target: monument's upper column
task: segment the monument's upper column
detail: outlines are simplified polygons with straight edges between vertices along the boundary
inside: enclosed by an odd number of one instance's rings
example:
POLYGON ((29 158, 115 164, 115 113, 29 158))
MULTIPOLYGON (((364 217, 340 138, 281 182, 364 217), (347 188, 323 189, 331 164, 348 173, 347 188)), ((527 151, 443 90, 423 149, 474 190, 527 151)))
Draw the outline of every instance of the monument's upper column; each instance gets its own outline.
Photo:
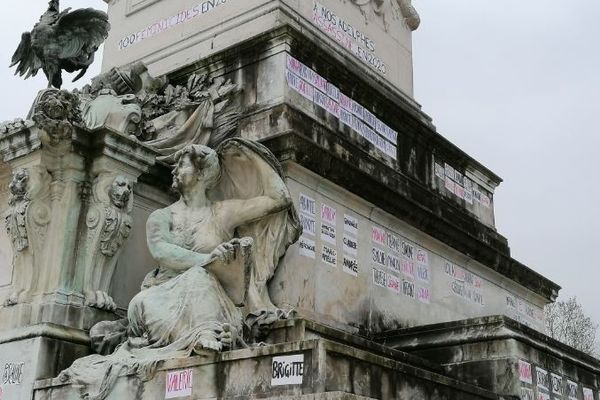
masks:
POLYGON ((411 32, 418 27, 420 20, 409 0, 168 0, 110 0, 108 11, 112 27, 109 37, 105 45, 103 70, 143 59, 153 74, 169 73, 241 43, 287 25, 311 32, 310 36, 330 45, 347 60, 384 79, 409 96, 413 96, 412 50, 411 32))

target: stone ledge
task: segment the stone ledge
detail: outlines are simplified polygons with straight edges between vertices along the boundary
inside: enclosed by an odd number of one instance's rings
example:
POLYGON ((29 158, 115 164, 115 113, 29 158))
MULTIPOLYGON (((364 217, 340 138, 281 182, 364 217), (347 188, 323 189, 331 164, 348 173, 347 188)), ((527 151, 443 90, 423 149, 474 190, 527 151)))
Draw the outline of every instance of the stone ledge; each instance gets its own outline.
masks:
POLYGON ((288 396, 278 397, 278 399, 285 400, 369 400, 374 399, 370 397, 359 396, 354 394, 343 392, 328 392, 324 393, 318 394, 313 394, 293 396, 288 396))
MULTIPOLYGON (((281 162, 295 162, 372 203, 389 213, 464 254, 469 256, 500 274, 541 295, 551 302, 555 299, 560 289, 558 285, 510 257, 505 240, 493 230, 482 224, 428 189, 411 179, 370 157, 366 157, 352 144, 313 123, 313 129, 295 129, 275 137, 268 137, 262 141, 278 158, 281 162), (329 150, 340 148, 349 150, 345 152, 329 150)), ((294 114, 296 119, 303 120, 302 114, 288 108, 286 112, 294 114)))
MULTIPOLYGON (((290 18, 288 24, 265 33, 169 74, 170 79, 176 83, 185 83, 189 74, 200 71, 222 74, 241 67, 246 67, 261 60, 262 55, 281 45, 288 49, 291 54, 303 61, 310 59, 310 67, 316 68, 323 77, 337 84, 341 90, 352 94, 364 106, 375 110, 380 114, 393 116, 386 123, 403 134, 409 133, 417 137, 419 141, 429 143, 429 147, 436 148, 458 166, 464 167, 469 166, 480 171, 497 186, 503 179, 469 155, 436 131, 430 117, 420 109, 420 105, 406 95, 400 90, 374 74, 366 74, 364 67, 338 54, 325 42, 318 40, 318 36, 310 30, 303 29, 290 18)), ((290 16, 282 9, 282 15, 290 16)))
POLYGON ((539 350, 559 358, 564 359, 600 374, 600 360, 585 353, 571 347, 524 325, 506 316, 491 316, 416 327, 386 332, 378 335, 373 339, 384 345, 403 351, 412 352, 479 342, 487 342, 511 339, 524 343, 539 350))
POLYGON ((441 366, 405 352, 396 350, 356 334, 351 334, 315 321, 303 318, 298 318, 291 320, 279 321, 273 324, 273 328, 267 340, 268 344, 276 344, 306 340, 318 338, 328 340, 350 346, 399 361, 409 363, 412 365, 437 373, 443 373, 441 366))
POLYGON ((89 346, 90 342, 89 336, 85 331, 49 323, 44 323, 42 324, 34 325, 0 332, 0 344, 8 343, 18 341, 34 338, 42 337, 75 343, 78 344, 89 346))
MULTIPOLYGON (((193 380, 203 383, 203 394, 195 394, 195 398, 220 398, 224 399, 243 398, 258 396, 262 398, 297 398, 301 396, 341 396, 353 395, 370 398, 403 398, 410 393, 416 398, 464 400, 479 399, 501 399, 497 395, 480 388, 443 375, 424 370, 418 367, 325 339, 315 339, 233 351, 201 357, 166 361, 159 369, 154 379, 145 383, 141 390, 136 377, 125 375, 119 377, 114 390, 107 399, 124 399, 124 395, 143 392, 145 397, 164 392, 165 373, 170 370, 191 369, 199 376, 193 380), (300 353, 305 355, 305 373, 302 385, 275 387, 270 387, 271 367, 271 358, 275 356, 300 353), (214 387, 206 386, 212 383, 214 387)), ((65 400, 76 399, 80 394, 79 388, 55 379, 36 381, 34 396, 35 400, 65 400)))

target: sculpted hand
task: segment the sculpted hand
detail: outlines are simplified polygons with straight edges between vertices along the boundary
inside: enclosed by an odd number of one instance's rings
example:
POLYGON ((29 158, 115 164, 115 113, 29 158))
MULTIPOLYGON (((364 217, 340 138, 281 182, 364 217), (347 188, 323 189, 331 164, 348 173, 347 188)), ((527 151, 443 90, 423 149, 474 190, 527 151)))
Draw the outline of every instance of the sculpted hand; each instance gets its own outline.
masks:
POLYGON ((235 337, 236 335, 235 330, 230 324, 224 323, 221 330, 216 330, 217 335, 217 339, 221 342, 224 348, 229 349, 233 348, 235 337))
POLYGON ((223 243, 215 248, 211 253, 211 259, 218 259, 224 263, 228 263, 232 261, 235 257, 236 248, 234 240, 230 242, 223 243))

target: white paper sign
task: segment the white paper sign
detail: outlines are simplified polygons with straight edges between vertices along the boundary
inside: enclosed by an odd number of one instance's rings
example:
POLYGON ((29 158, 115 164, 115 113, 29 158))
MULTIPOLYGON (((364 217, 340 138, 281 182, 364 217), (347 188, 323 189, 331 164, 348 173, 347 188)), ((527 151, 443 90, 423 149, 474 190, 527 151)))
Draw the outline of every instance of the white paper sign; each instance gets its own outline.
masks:
POLYGON ((389 274, 387 274, 386 278, 387 288, 397 294, 400 294, 401 290, 401 283, 399 279, 393 275, 389 274))
POLYGON ((188 397, 192 395, 193 379, 193 372, 190 368, 186 370, 176 371, 167 373, 166 378, 165 399, 168 399, 184 397, 188 397))
POLYGON ((555 395, 556 394, 562 395, 562 377, 559 375, 552 373, 551 376, 551 381, 552 391, 555 395))
POLYGON ((311 216, 314 216, 316 212, 316 201, 312 198, 304 194, 300 193, 299 200, 299 208, 301 212, 311 216))
POLYGON ((336 224, 336 209, 332 207, 325 204, 323 204, 321 208, 321 218, 322 222, 325 222, 333 226, 337 225, 336 224))
POLYGON ((594 400, 594 397, 593 390, 588 388, 583 388, 583 396, 584 400, 594 400))
POLYGON ((445 171, 444 166, 441 165, 436 163, 435 166, 435 176, 441 179, 445 179, 445 171))
POLYGON ((567 395, 569 400, 577 400, 578 398, 578 385, 577 383, 570 380, 567 380, 567 395))
POLYGON ((320 236, 322 240, 326 242, 335 246, 336 244, 336 228, 327 224, 321 224, 320 236))
POLYGON ((548 372, 542 368, 536 367, 537 382, 537 386, 548 391, 549 391, 550 387, 548 372))
POLYGON ((315 259, 316 255, 316 246, 315 241, 305 237, 301 237, 299 241, 299 254, 302 256, 310 258, 315 259))
POLYGON ((521 391, 521 400, 534 400, 534 395, 532 390, 527 388, 522 388, 521 391))
POLYGON ((316 222, 315 218, 301 213, 300 216, 300 222, 303 229, 303 233, 307 233, 311 235, 311 236, 315 236, 316 234, 316 222))
POLYGON ((386 264, 386 255, 384 251, 376 247, 372 247, 372 261, 380 266, 385 266, 386 264))
POLYGON ((331 266, 336 267, 337 267, 337 251, 329 246, 323 245, 322 248, 322 252, 321 256, 322 262, 331 266))
POLYGON ((353 276, 356 277, 358 276, 358 264, 357 260, 351 257, 344 255, 343 260, 343 270, 344 272, 353 276))
POLYGON ((344 216, 344 231, 345 231, 355 236, 358 234, 358 219, 350 215, 346 214, 344 216))
POLYGON ((385 230, 377 227, 372 227, 372 241, 375 243, 382 245, 386 245, 387 241, 387 235, 385 230))
POLYGON ((385 288, 387 287, 387 275, 385 272, 375 268, 373 268, 373 283, 378 286, 385 288))
POLYGON ((297 355, 273 357, 272 364, 272 375, 271 386, 292 385, 299 385, 303 383, 304 365, 304 355, 302 354, 297 355))
POLYGON ((358 252, 357 250, 358 248, 358 244, 357 239, 351 236, 344 234, 343 241, 343 249, 344 253, 354 256, 356 256, 358 252))
POLYGON ((399 254, 401 251, 401 239, 397 236, 391 233, 387 233, 387 244, 388 248, 399 254))

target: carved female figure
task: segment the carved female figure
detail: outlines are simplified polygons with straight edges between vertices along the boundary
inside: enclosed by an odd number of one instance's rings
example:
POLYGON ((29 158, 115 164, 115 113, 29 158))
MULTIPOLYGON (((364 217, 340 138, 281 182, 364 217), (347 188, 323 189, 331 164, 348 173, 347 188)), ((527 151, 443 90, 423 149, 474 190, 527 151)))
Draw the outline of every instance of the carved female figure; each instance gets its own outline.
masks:
MULTIPOLYGON (((147 378, 157 361, 234 347, 238 333, 242 331, 243 317, 250 313, 271 319, 278 311, 270 300, 266 285, 289 245, 297 240, 300 233, 297 217, 281 174, 280 167, 272 154, 260 144, 240 139, 231 139, 223 143, 216 151, 201 145, 190 145, 176 154, 173 186, 181 195, 180 200, 168 207, 154 212, 147 221, 148 248, 160 266, 146 277, 141 292, 132 299, 128 311, 128 326, 125 341, 113 355, 107 357, 93 356, 78 360, 60 376, 83 385, 99 386, 99 395, 89 398, 104 399, 121 371, 134 372, 147 378)), ((110 330, 113 325, 106 323, 92 329, 91 336, 116 336, 110 330)))

